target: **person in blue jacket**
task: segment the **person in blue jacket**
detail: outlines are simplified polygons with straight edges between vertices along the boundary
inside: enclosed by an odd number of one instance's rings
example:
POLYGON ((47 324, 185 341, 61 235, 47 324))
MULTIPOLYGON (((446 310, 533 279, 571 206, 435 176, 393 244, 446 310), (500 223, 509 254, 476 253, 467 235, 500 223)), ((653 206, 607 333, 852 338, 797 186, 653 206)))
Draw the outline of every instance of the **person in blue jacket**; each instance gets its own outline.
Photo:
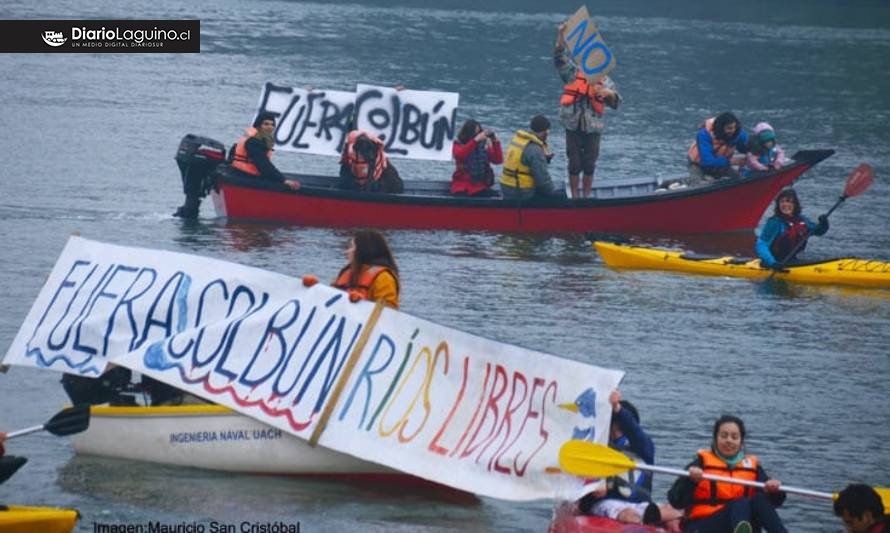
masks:
POLYGON ((745 156, 733 157, 736 151, 747 154, 749 139, 739 120, 733 113, 726 111, 714 117, 706 119, 699 128, 695 139, 688 150, 689 172, 688 185, 694 186, 706 183, 715 179, 730 178, 739 178, 739 171, 732 165, 742 165, 745 161, 745 156))
MULTIPOLYGON (((682 513, 665 504, 661 506, 653 502, 651 497, 652 483, 652 473, 633 470, 625 474, 608 478, 593 491, 584 496, 579 502, 579 509, 586 514, 608 517, 621 522, 635 524, 654 524, 679 519, 682 513)), ((608 398, 612 408, 609 445, 636 461, 653 465, 655 457, 655 445, 647 433, 641 428, 638 410, 631 402, 621 399, 620 391, 614 389, 608 398)))
POLYGON ((756 252, 761 261, 761 265, 766 268, 778 268, 793 260, 796 255, 805 248, 805 244, 800 244, 811 235, 820 236, 825 234, 829 230, 828 218, 824 215, 819 215, 817 224, 801 214, 801 205, 796 192, 792 189, 785 189, 776 197, 774 214, 768 219, 761 230, 756 243, 756 252))

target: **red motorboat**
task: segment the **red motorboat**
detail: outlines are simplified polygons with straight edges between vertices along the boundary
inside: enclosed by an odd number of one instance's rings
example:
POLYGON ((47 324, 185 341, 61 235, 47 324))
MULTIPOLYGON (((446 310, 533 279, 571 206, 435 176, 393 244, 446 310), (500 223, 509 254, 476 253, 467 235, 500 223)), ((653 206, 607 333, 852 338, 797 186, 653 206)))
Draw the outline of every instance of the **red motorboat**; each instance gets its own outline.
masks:
MULTIPOLYGON (((336 188, 337 177, 286 173, 287 177, 300 180, 302 186, 296 192, 276 183, 245 176, 222 165, 209 174, 213 177, 212 197, 218 215, 237 220, 267 221, 324 227, 363 227, 421 229, 478 230, 505 232, 583 232, 710 233, 752 230, 779 191, 792 183, 813 166, 833 154, 834 150, 808 150, 796 152, 790 163, 778 171, 756 174, 746 178, 722 180, 701 187, 658 190, 656 178, 594 181, 593 198, 578 200, 542 198, 521 202, 499 198, 472 198, 451 196, 448 181, 405 181, 402 195, 340 190, 336 188)), ((184 168, 206 168, 201 165, 189 165, 184 168)))

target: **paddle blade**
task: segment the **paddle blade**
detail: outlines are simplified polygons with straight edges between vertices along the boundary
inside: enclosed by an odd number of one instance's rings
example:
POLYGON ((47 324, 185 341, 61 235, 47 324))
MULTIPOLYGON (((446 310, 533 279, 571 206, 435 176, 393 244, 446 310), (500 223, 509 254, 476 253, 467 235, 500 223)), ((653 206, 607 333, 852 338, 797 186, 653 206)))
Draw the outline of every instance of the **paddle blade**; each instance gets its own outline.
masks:
POLYGON ((580 440, 570 440, 561 447, 559 454, 560 467, 566 472, 580 476, 594 478, 606 477, 622 473, 635 468, 636 464, 626 456, 604 445, 580 440))
POLYGON ((860 163, 849 176, 844 189, 843 196, 848 197, 854 197, 862 193, 870 187, 874 180, 874 172, 872 167, 865 163, 860 163))
POLYGON ((57 436, 63 436, 75 434, 84 431, 89 427, 90 413, 89 405, 84 404, 76 406, 65 408, 50 419, 44 426, 45 430, 57 436))

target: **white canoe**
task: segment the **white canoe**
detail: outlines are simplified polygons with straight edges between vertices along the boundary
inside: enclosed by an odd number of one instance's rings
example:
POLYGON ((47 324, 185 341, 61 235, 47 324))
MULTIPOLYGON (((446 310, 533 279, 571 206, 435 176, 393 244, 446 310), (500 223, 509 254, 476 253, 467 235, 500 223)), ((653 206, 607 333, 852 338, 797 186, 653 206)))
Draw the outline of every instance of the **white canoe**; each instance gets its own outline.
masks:
POLYGON ((292 475, 383 476, 419 481, 414 477, 386 467, 321 447, 311 447, 308 442, 221 406, 208 404, 161 407, 120 407, 92 406, 90 425, 86 431, 71 437, 76 453, 234 472, 292 475))

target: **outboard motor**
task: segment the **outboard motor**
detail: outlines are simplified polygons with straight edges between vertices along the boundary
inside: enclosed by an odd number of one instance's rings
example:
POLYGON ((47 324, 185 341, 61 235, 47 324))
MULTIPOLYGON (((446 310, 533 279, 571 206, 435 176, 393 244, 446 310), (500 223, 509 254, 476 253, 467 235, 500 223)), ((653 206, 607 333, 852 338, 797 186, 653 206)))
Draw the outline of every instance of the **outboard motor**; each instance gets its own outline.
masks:
POLYGON ((185 203, 176 210, 174 216, 190 219, 197 218, 199 210, 201 199, 208 194, 213 186, 212 171, 225 160, 226 152, 224 145, 216 140, 191 134, 186 134, 181 141, 175 159, 180 170, 185 198, 185 203))

